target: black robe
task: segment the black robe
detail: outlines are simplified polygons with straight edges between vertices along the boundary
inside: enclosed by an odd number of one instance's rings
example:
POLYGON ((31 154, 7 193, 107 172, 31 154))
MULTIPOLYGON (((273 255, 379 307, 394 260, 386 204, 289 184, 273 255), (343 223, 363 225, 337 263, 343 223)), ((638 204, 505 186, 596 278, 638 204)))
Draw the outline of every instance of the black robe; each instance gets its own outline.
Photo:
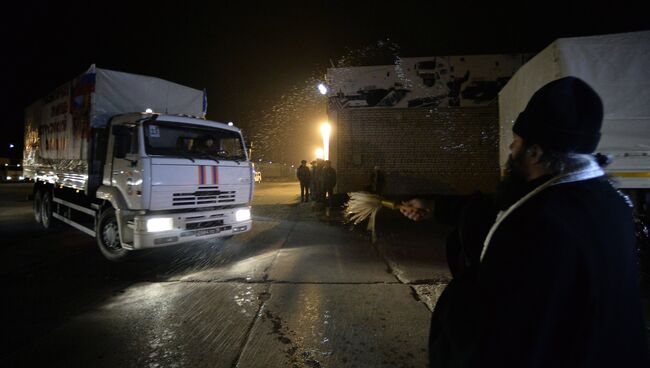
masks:
POLYGON ((502 222, 493 236, 483 260, 479 262, 483 239, 494 221, 496 211, 485 198, 474 199, 464 210, 456 243, 461 249, 450 246, 450 264, 455 276, 438 300, 432 319, 430 341, 430 360, 433 367, 650 367, 642 311, 632 210, 621 195, 602 177, 579 182, 560 184, 546 188, 515 210, 502 222))

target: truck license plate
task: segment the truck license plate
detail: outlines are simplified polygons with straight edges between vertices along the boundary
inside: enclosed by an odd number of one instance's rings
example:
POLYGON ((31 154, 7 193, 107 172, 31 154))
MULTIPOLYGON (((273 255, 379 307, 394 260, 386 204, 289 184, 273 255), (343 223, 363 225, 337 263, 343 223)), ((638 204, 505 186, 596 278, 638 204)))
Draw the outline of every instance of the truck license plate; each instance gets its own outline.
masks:
POLYGON ((195 232, 195 236, 202 236, 211 234, 215 234, 219 232, 219 230, 217 229, 201 229, 203 230, 198 230, 195 232))

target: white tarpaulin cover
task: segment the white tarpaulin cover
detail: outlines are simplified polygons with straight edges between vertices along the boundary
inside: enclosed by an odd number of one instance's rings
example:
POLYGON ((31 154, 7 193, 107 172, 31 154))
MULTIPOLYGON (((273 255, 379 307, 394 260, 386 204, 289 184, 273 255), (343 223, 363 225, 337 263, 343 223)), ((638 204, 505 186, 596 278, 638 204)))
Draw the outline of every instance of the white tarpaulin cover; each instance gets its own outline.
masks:
POLYGON ((26 176, 33 177, 34 173, 45 170, 81 175, 86 173, 89 143, 92 128, 104 128, 112 116, 125 113, 144 112, 149 109, 156 113, 171 114, 181 114, 204 117, 207 104, 204 92, 157 78, 101 69, 92 65, 85 73, 61 86, 48 95, 29 106, 25 112, 25 140, 23 161, 26 176))
MULTIPOLYGON (((551 81, 567 76, 575 76, 581 78, 594 88, 602 98, 604 106, 604 117, 601 140, 597 152, 613 155, 614 161, 607 171, 650 171, 650 31, 571 38, 563 38, 556 40, 520 68, 499 93, 500 137, 500 159, 503 166, 509 154, 509 145, 512 139, 512 124, 536 90, 551 81)), ((625 179, 627 188, 641 185, 638 179, 631 180, 625 179)))
POLYGON ((117 114, 128 112, 143 112, 149 109, 161 114, 184 114, 199 117, 204 117, 204 92, 157 78, 107 70, 91 67, 96 70, 96 79, 94 99, 94 105, 92 111, 92 127, 99 127, 104 126, 110 117, 117 114))

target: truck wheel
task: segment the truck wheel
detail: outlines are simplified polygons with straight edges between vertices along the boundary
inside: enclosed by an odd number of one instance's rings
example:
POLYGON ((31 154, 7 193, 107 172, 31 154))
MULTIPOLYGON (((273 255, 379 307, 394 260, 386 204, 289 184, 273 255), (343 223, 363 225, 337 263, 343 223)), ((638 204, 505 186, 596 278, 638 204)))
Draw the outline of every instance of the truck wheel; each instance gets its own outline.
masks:
POLYGON ((101 214, 98 223, 97 233, 96 236, 98 245, 101 252, 108 260, 117 262, 126 259, 129 254, 129 250, 123 248, 121 244, 119 230, 116 216, 113 208, 107 208, 101 214))
POLYGON ((42 199, 42 192, 39 190, 37 190, 34 195, 33 204, 33 211, 35 219, 37 223, 41 223, 42 219, 41 213, 42 199))
POLYGON ((40 211, 41 223, 44 228, 48 230, 54 228, 52 212, 53 214, 53 206, 52 195, 50 191, 46 190, 41 192, 40 206, 41 210, 40 211))

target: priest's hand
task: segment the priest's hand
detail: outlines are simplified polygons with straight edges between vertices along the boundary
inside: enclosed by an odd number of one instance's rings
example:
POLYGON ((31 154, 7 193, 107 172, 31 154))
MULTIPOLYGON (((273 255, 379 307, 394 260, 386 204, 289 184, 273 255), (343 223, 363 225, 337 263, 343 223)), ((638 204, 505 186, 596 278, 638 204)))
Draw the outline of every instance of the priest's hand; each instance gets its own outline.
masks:
POLYGON ((400 212, 405 216, 410 219, 414 221, 419 221, 428 219, 432 217, 434 209, 434 203, 432 200, 428 200, 417 198, 415 198, 410 200, 402 202, 400 206, 400 212))

